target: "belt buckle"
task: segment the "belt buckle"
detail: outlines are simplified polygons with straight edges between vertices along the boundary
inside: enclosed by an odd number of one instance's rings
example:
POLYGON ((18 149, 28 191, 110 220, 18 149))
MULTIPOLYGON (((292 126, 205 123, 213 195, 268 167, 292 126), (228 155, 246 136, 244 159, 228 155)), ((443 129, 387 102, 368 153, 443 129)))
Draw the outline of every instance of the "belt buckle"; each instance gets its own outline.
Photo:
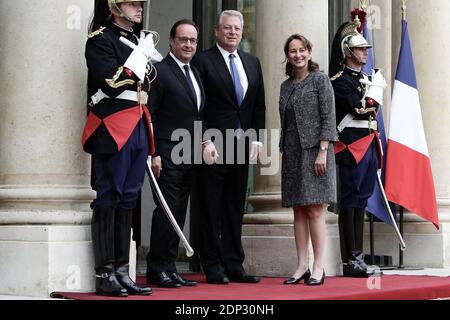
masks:
POLYGON ((137 102, 141 105, 146 105, 148 101, 148 96, 147 92, 143 91, 140 91, 138 98, 139 101, 137 102))

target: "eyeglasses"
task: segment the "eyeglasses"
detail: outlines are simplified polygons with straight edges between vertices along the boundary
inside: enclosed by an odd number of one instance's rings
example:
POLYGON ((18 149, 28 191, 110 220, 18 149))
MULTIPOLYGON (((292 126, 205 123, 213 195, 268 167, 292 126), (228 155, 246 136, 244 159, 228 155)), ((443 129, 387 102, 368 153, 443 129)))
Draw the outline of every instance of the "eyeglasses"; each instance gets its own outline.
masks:
POLYGON ((175 38, 179 40, 179 42, 183 44, 187 44, 188 42, 188 41, 193 45, 197 45, 198 41, 199 40, 195 38, 181 37, 176 36, 175 38))

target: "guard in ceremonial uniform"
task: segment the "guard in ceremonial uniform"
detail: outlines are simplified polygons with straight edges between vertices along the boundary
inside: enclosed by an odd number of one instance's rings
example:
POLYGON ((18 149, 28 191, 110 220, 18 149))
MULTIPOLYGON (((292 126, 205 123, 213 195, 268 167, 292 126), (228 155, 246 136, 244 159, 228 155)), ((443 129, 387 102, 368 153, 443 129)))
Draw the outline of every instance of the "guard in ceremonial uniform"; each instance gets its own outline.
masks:
POLYGON ((379 142, 376 118, 378 108, 383 104, 383 90, 387 85, 380 71, 373 71, 371 79, 362 73, 362 68, 367 61, 368 55, 367 49, 371 47, 358 31, 361 24, 357 16, 354 21, 343 24, 339 29, 335 37, 333 45, 330 66, 330 74, 335 94, 336 108, 336 117, 339 140, 335 146, 336 160, 339 170, 339 228, 341 247, 341 254, 343 265, 343 275, 347 277, 367 277, 373 275, 364 261, 363 244, 365 208, 375 186, 377 171, 381 163, 381 148, 379 142))
POLYGON ((97 194, 94 204, 91 226, 95 260, 96 282, 96 292, 100 295, 111 296, 148 295, 152 292, 151 288, 141 288, 129 278, 129 262, 132 212, 144 181, 146 163, 148 156, 154 152, 150 114, 147 105, 147 93, 150 87, 149 73, 152 69, 152 60, 157 61, 162 58, 155 49, 153 37, 155 33, 141 31, 143 7, 146 0, 102 0, 96 2, 95 12, 85 52, 88 69, 88 93, 91 99, 89 112, 82 139, 83 149, 92 155, 95 172, 95 187, 97 194))

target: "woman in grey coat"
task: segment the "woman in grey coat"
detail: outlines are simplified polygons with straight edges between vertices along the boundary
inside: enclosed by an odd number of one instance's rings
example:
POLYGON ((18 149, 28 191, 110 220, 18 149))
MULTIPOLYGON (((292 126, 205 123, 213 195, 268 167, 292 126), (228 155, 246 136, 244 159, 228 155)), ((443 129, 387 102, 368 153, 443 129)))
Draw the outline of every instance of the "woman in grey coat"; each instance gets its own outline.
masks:
POLYGON ((298 260, 298 267, 292 277, 286 280, 283 284, 296 284, 303 280, 308 285, 320 285, 324 283, 325 273, 323 266, 325 235, 324 205, 329 203, 336 202, 336 184, 334 152, 332 143, 337 139, 335 115, 334 95, 331 83, 327 75, 319 71, 319 65, 311 60, 312 45, 306 38, 295 33, 287 39, 284 49, 286 57, 286 75, 290 78, 282 83, 280 90, 280 108, 281 128, 280 151, 282 155, 282 203, 283 207, 293 208, 295 237, 298 260), (307 260, 309 236, 310 233, 314 254, 314 262, 311 274, 307 260))

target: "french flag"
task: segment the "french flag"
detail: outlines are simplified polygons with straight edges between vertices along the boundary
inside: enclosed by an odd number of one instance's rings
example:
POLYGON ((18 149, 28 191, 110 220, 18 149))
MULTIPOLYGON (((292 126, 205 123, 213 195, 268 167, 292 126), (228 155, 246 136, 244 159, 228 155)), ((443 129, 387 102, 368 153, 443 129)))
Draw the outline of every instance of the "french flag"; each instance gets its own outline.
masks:
POLYGON ((391 105, 388 146, 387 150, 385 191, 389 201, 397 204, 433 223, 439 230, 439 223, 435 191, 430 159, 424 131, 419 95, 411 47, 407 26, 407 22, 402 20, 402 40, 391 105))

